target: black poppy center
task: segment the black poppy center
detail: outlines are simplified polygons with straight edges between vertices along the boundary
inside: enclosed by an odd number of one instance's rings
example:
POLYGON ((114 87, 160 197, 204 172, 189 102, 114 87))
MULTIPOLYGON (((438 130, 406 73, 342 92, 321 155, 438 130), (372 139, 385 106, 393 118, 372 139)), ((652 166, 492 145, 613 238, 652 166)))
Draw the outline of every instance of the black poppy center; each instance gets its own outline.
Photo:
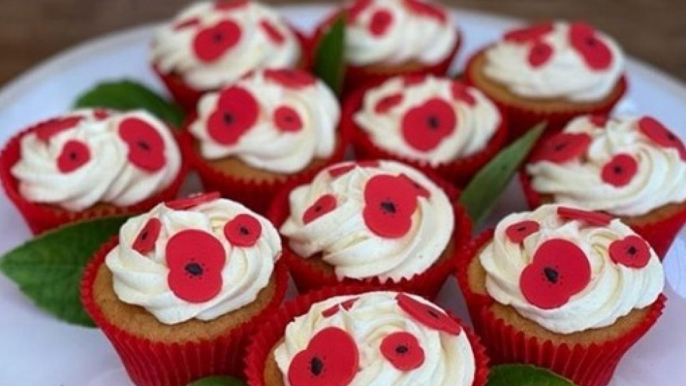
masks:
POLYGON ((431 309, 430 308, 427 312, 430 316, 436 319, 439 319, 440 315, 435 311, 431 309))
POLYGON ((148 236, 148 231, 146 230, 142 232, 139 237, 140 237, 141 240, 146 240, 148 236))
POLYGON ((199 264, 194 262, 186 265, 184 268, 186 272, 193 276, 199 276, 203 274, 204 270, 202 266, 199 264))
POLYGON ((619 175, 624 173, 623 168, 619 165, 614 165, 612 171, 613 169, 613 173, 619 175))
POLYGON ((310 361, 310 370, 313 375, 318 376, 322 373, 324 368, 324 364, 322 360, 321 359, 317 357, 313 357, 310 361))
POLYGON ((322 205, 316 205, 314 208, 314 212, 318 213, 322 211, 323 208, 322 205))
POLYGON ((248 228, 244 226, 240 226, 239 229, 239 233, 242 235, 248 235, 250 234, 250 230, 248 228))
POLYGON ((515 229, 519 232, 525 232, 527 230, 527 226, 526 225, 522 225, 518 227, 515 229))
POLYGON ((212 36, 213 41, 217 43, 219 43, 223 41, 224 40, 224 36, 223 33, 219 32, 215 32, 212 36))
POLYGON ((68 154, 70 160, 74 161, 78 159, 78 154, 75 152, 73 151, 69 153, 69 156, 68 154))
POLYGON ((636 247, 632 245, 627 249, 627 253, 632 256, 636 254, 638 251, 636 247))
POLYGON ((230 113, 225 112, 223 115, 223 120, 227 125, 231 125, 235 120, 234 116, 230 113))
POLYGON ((671 132, 667 132, 667 138, 668 140, 673 142, 677 141, 677 137, 672 133, 671 132))
POLYGON ((559 152, 565 149, 568 145, 566 142, 558 142, 560 143, 556 143, 553 147, 554 151, 559 152))
POLYGON ((440 119, 434 115, 432 115, 427 118, 427 125, 428 125, 430 129, 434 130, 439 128, 440 126, 440 119))
POLYGON ((150 151, 151 149, 151 147, 147 142, 140 140, 136 142, 137 146, 142 149, 146 151, 150 151))
POLYGON ((407 346, 403 345, 398 345, 395 349, 396 353, 400 354, 404 354, 408 352, 409 350, 409 348, 407 346))
POLYGON ((389 213, 396 213, 397 211, 396 205, 391 201, 389 200, 384 200, 386 201, 381 202, 381 208, 384 212, 389 213))
POLYGON ((558 271, 553 268, 549 267, 545 267, 543 271, 548 281, 554 284, 558 282, 559 278, 559 274, 558 271))
POLYGON ((595 46, 596 44, 596 39, 594 37, 590 37, 586 39, 586 44, 591 47, 595 46))

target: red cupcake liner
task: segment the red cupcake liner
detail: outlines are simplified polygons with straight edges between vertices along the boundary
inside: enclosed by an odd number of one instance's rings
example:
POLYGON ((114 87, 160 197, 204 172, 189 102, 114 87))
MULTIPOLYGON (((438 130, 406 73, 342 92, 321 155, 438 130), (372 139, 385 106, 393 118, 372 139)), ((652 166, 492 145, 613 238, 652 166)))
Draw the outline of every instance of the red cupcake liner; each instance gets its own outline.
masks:
MULTIPOLYGON (((350 285, 362 283, 376 287, 392 288, 396 290, 418 294, 431 300, 435 299, 449 276, 454 272, 458 252, 462 245, 466 244, 471 236, 472 223, 464 208, 455 202, 460 193, 445 182, 437 182, 438 185, 446 191, 453 204, 455 223, 451 240, 454 250, 450 256, 437 262, 424 272, 409 279, 403 279, 398 282, 394 282, 390 279, 383 281, 378 278, 362 280, 346 278, 341 281, 333 274, 326 273, 316 268, 304 258, 296 254, 288 245, 288 241, 284 239, 284 251, 283 258, 300 294, 325 287, 343 284, 350 285)), ((292 190, 304 183, 286 185, 276 196, 267 215, 271 222, 279 229, 291 213, 288 198, 292 190)))
POLYGON ((360 159, 393 159, 410 165, 424 172, 430 171, 435 173, 458 187, 465 187, 474 175, 493 158, 495 157, 505 144, 507 137, 508 124, 505 112, 499 108, 502 119, 493 136, 486 145, 484 149, 472 155, 449 162, 443 163, 433 166, 427 162, 408 158, 401 155, 394 154, 376 145, 365 131, 354 121, 353 116, 362 106, 365 94, 372 86, 367 85, 349 94, 346 98, 343 105, 342 125, 349 128, 348 130, 352 133, 352 141, 356 157, 360 159))
POLYGON ((239 202, 259 213, 266 214, 270 204, 276 193, 282 188, 290 184, 300 184, 313 179, 318 172, 327 167, 344 159, 349 140, 349 133, 342 127, 338 134, 338 140, 334 152, 327 160, 317 167, 290 175, 284 175, 283 179, 271 181, 266 181, 233 176, 217 169, 212 167, 194 148, 195 140, 188 130, 188 126, 195 118, 190 116, 180 136, 180 146, 184 156, 194 170, 198 173, 205 191, 218 191, 222 196, 239 202))
MULTIPOLYGON (((448 72, 461 47, 464 37, 460 30, 456 27, 457 38, 455 44, 446 58, 436 64, 426 65, 410 68, 402 65, 398 66, 387 66, 383 67, 380 65, 372 67, 368 66, 360 66, 346 65, 343 92, 344 96, 353 91, 367 84, 374 83, 379 83, 389 78, 400 75, 410 75, 429 74, 439 76, 445 76, 448 72)), ((340 13, 335 12, 323 20, 316 28, 311 40, 312 54, 312 61, 315 57, 315 52, 323 35, 330 27, 333 22, 340 13)))
POLYGON ((489 307, 495 301, 487 295, 473 292, 469 285, 468 272, 469 264, 478 257, 478 252, 493 239, 493 229, 482 233, 460 252, 457 275, 458 283, 465 297, 474 328, 481 337, 494 364, 513 363, 525 363, 549 369, 573 381, 581 386, 604 386, 609 382, 619 361, 630 348, 654 325, 661 314, 667 298, 662 295, 652 304, 646 318, 638 325, 626 334, 618 338, 588 345, 559 343, 541 339, 520 330, 506 321, 495 316, 489 307))
POLYGON ((92 289, 98 269, 103 263, 108 252, 119 243, 116 236, 100 248, 85 270, 81 285, 81 300, 87 312, 106 336, 118 354, 131 380, 138 386, 183 386, 197 379, 213 375, 243 376, 243 367, 242 356, 249 337, 255 327, 261 324, 264 319, 277 311, 285 296, 288 279, 284 263, 277 263, 274 272, 276 279, 275 295, 268 305, 251 321, 227 331, 221 336, 214 339, 173 343, 156 342, 123 330, 108 321, 95 301, 92 289))
MULTIPOLYGON (((624 218, 620 218, 624 223, 630 227, 650 244, 660 259, 663 260, 670 248, 674 240, 683 226, 686 222, 686 204, 681 204, 676 211, 669 216, 662 218, 658 218, 651 221, 638 223, 632 217, 624 218)), ((519 174, 520 181, 527 203, 531 209, 536 208, 542 204, 541 198, 538 192, 535 191, 531 183, 531 179, 525 170, 521 170, 519 174)))
MULTIPOLYGON (((596 105, 584 107, 580 106, 574 106, 572 101, 569 107, 563 110, 546 112, 538 111, 527 109, 522 106, 509 103, 503 100, 496 95, 488 94, 486 90, 481 89, 490 98, 507 114, 509 122, 509 131, 508 142, 512 142, 523 135, 540 122, 547 122, 546 131, 550 132, 562 130, 567 123, 578 116, 590 114, 591 115, 609 115, 615 106, 626 93, 628 86, 628 81, 626 75, 623 75, 618 82, 619 91, 611 99, 601 102, 596 105)), ((475 66, 476 60, 489 48, 487 47, 473 54, 467 62, 463 76, 466 83, 478 88, 478 85, 475 81, 475 72, 481 70, 475 66)))
MULTIPOLYGON (((72 212, 53 205, 30 202, 19 193, 19 182, 11 173, 11 168, 19 161, 21 153, 20 143, 22 137, 36 130, 38 126, 51 122, 49 120, 38 124, 18 133, 10 139, 0 154, 0 180, 7 196, 18 210, 34 235, 39 234, 66 224, 84 220, 111 216, 128 215, 143 213, 151 209, 160 202, 171 200, 175 198, 188 173, 189 168, 183 157, 178 175, 169 186, 156 194, 134 205, 123 207, 117 207, 110 205, 96 209, 92 208, 76 212, 72 212)), ((174 135, 178 143, 178 135, 174 135)))
MULTIPOLYGON (((154 72, 164 84, 176 103, 178 103, 185 111, 189 112, 195 110, 197 102, 204 94, 214 90, 199 90, 187 84, 179 74, 175 72, 166 73, 161 70, 154 62, 151 67, 154 72)), ((301 62, 299 68, 309 71, 311 67, 311 43, 309 38, 302 32, 292 27, 290 27, 300 44, 301 50, 301 62)))
MULTIPOLYGON (((250 386, 270 386, 265 382, 264 375, 265 364, 274 346, 282 339, 288 324, 296 317, 307 313, 313 304, 335 296, 352 295, 378 290, 380 288, 374 288, 364 285, 337 285, 299 296, 288 302, 274 315, 264 322, 259 329, 251 336, 245 356, 246 374, 247 381, 250 386)), ((479 338, 455 316, 450 314, 463 328, 471 344, 475 359, 475 374, 473 386, 482 386, 486 384, 489 372, 488 367, 489 361, 484 348, 480 343, 479 338)))

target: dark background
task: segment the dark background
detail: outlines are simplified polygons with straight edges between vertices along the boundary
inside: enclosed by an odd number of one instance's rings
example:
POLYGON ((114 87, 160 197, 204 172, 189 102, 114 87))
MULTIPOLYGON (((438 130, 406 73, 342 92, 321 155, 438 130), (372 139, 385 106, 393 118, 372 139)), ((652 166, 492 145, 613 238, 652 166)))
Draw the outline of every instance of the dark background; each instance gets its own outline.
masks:
MULTIPOLYGON (((177 0, 0 0, 0 85, 52 55, 79 42, 106 33, 148 22, 160 21, 171 17, 189 1, 177 0)), ((686 17, 684 11, 686 1, 682 0, 442 0, 447 5, 535 20, 556 18, 573 19, 585 19, 616 38, 628 53, 660 68, 686 82, 686 17)), ((267 2, 272 4, 305 3, 298 0, 272 0, 267 2)))

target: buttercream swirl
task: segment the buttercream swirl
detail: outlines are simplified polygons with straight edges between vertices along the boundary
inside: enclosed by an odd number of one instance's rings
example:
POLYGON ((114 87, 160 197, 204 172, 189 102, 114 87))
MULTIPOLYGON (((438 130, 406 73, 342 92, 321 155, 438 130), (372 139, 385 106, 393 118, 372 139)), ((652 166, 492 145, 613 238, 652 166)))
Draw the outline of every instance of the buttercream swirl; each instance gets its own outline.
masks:
POLYGON ((449 199, 443 191, 419 171, 408 166, 393 161, 380 161, 377 166, 352 167, 352 162, 338 164, 320 172, 312 182, 294 189, 289 196, 290 215, 280 229, 281 234, 288 238, 289 245, 296 253, 304 258, 310 258, 319 254, 324 261, 334 267, 336 275, 339 279, 347 278, 362 279, 377 277, 383 281, 389 279, 396 282, 422 273, 437 261, 449 243, 454 227, 454 215, 449 199), (372 177, 382 175, 399 176, 404 174, 429 192, 429 197, 418 196, 417 206, 411 217, 411 227, 402 237, 394 238, 381 237, 370 229, 363 214, 365 206, 365 187, 372 177), (305 223, 303 217, 305 213, 317 200, 326 195, 334 195, 337 205, 329 212, 313 221, 305 223), (332 176, 330 171, 347 165, 352 168, 342 175, 332 176))
POLYGON ((359 0, 353 7, 361 10, 352 13, 346 30, 345 55, 348 63, 359 66, 378 64, 396 65, 415 61, 425 65, 437 64, 448 56, 459 38, 457 30, 450 21, 445 10, 434 4, 423 0, 359 0), (433 11, 417 11, 417 7, 410 4, 417 4, 421 8, 431 7, 433 11))
POLYGON ((340 107, 333 93, 322 81, 313 79, 310 85, 299 87, 286 86, 266 75, 264 71, 258 71, 236 82, 230 88, 239 88, 246 91, 257 101, 258 108, 256 120, 235 143, 220 143, 212 135, 210 128, 212 115, 220 108, 219 103, 222 92, 206 94, 201 100, 198 106, 198 117, 190 126, 190 132, 199 140, 201 155, 207 159, 217 159, 234 156, 257 168, 280 173, 294 173, 305 169, 314 159, 330 157, 334 152, 337 140, 336 133, 340 117, 340 107), (280 126, 279 113, 284 109, 297 116, 293 121, 298 121, 296 130, 286 130, 280 126))
MULTIPOLYGON (((385 386, 389 385, 418 386, 471 386, 475 377, 475 360, 471 345, 464 331, 455 336, 432 329, 412 318, 398 306, 395 292, 371 292, 362 295, 338 296, 312 305, 308 313, 295 318, 286 328, 284 342, 275 349, 275 358, 278 366, 284 375, 285 386, 290 386, 287 376, 289 366, 295 355, 306 348, 314 335, 325 328, 336 327, 344 330, 352 337, 358 348, 360 361, 358 370, 348 386, 385 386), (399 371, 382 354, 379 348, 384 338, 393 333, 407 332, 416 337, 424 352, 424 360, 420 367, 409 371, 399 371), (322 312, 341 303, 356 298, 350 309, 345 310, 341 307, 338 312, 331 316, 323 316, 322 312)), ((407 294, 418 302, 435 307, 429 302, 417 296, 407 294)))
POLYGON ((11 169, 11 174, 19 180, 19 193, 29 201, 56 205, 71 211, 85 210, 97 203, 107 203, 119 206, 127 206, 137 204, 169 186, 178 175, 181 165, 181 155, 173 136, 164 123, 146 112, 140 111, 121 113, 110 111, 86 109, 77 111, 44 123, 35 130, 22 137, 20 144, 20 158, 11 169), (144 133, 143 141, 154 140, 146 145, 156 145, 147 152, 154 152, 161 164, 154 165, 156 170, 147 169, 132 161, 129 153, 136 144, 127 142, 122 136, 120 129, 123 122, 133 120, 141 122, 155 133, 144 133), (74 143, 81 144, 78 150, 89 153, 82 161, 67 169, 60 169, 64 157, 70 154, 64 152, 74 143), (46 134, 46 129, 62 126, 59 130, 46 134))
POLYGON ((611 92, 624 72, 625 60, 622 50, 614 40, 601 32, 595 32, 594 38, 603 43, 609 51, 609 64, 600 68, 590 68, 582 54, 573 45, 570 38, 570 23, 559 21, 553 24, 550 31, 532 39, 503 39, 486 50, 486 62, 483 70, 486 76, 504 85, 511 92, 522 97, 534 99, 562 99, 575 102, 591 102, 605 99, 611 92), (551 51, 548 58, 544 53, 537 59, 532 59, 532 51, 537 44, 545 44, 551 51))
POLYGON ((174 210, 161 203, 148 213, 130 219, 120 228, 119 243, 106 257, 106 263, 113 275, 114 290, 120 301, 143 307, 163 324, 176 324, 192 319, 208 321, 240 308, 255 300, 260 290, 266 287, 274 269, 274 265, 281 253, 281 245, 278 233, 269 221, 238 203, 224 199, 219 199, 184 210, 174 210), (170 271, 165 250, 170 238, 182 231, 191 229, 204 231, 214 236, 221 244, 226 255, 226 261, 221 271, 222 285, 218 294, 209 300, 201 302, 190 302, 177 297, 170 287, 168 279, 170 271), (253 246, 247 247, 232 245, 224 234, 224 225, 242 213, 257 219, 261 226, 261 234, 253 246), (160 232, 152 250, 144 254, 132 247, 143 227, 153 218, 161 222, 160 232))
POLYGON ((485 247, 479 256, 480 261, 487 274, 486 287, 488 294, 500 304, 512 306, 522 316, 531 320, 550 331, 566 334, 605 327, 613 324, 619 318, 636 309, 644 308, 655 301, 664 287, 664 276, 662 266, 655 252, 650 248, 650 259, 645 267, 637 269, 614 262, 608 251, 612 242, 636 234, 619 220, 614 218, 608 226, 589 226, 583 221, 561 219, 557 214, 558 205, 544 205, 532 212, 515 213, 506 217, 498 223, 492 242, 485 247), (538 248, 545 242, 552 239, 563 239, 572 242, 582 250, 590 263, 591 273, 590 281, 583 290, 573 296, 562 306, 550 309, 542 309, 533 305, 526 300, 520 287, 520 277, 525 267, 531 263, 538 248), (506 230, 508 226, 527 220, 536 221, 540 227, 539 231, 532 233, 520 243, 509 241, 506 230))
POLYGON ((681 157, 677 148, 662 147, 639 129, 638 125, 641 118, 625 116, 609 119, 604 125, 598 125, 593 122, 591 117, 579 117, 567 125, 563 132, 586 134, 591 137, 591 143, 585 153, 569 161, 561 163, 542 161, 527 165, 526 171, 532 178, 531 184, 534 190, 541 194, 552 195, 555 202, 559 203, 582 206, 588 209, 605 211, 618 216, 640 216, 667 204, 683 202, 686 198, 686 162, 681 157), (615 156, 623 153, 633 158, 637 164, 636 172, 625 186, 615 186, 603 180, 602 170, 615 156))
MULTIPOLYGON (((362 108, 353 116, 356 124, 367 133, 374 144, 390 152, 416 160, 427 162, 433 166, 472 155, 484 149, 495 133, 502 120, 499 110, 492 101, 477 89, 465 86, 463 91, 468 94, 469 102, 463 99, 454 98, 452 88, 455 82, 451 79, 428 76, 420 83, 406 85, 402 77, 393 78, 365 93, 362 108), (438 99, 442 100, 452 108, 456 118, 454 128, 450 134, 442 139, 434 148, 426 151, 410 144, 404 133, 403 121, 409 111, 419 108, 429 101, 438 99), (399 102, 388 109, 379 111, 378 107, 390 98, 399 98, 399 102)), ((430 131, 425 135, 431 135, 430 131)))
POLYGON ((189 85, 200 90, 210 90, 219 88, 236 80, 252 70, 268 67, 292 68, 298 66, 302 49, 297 37, 282 18, 271 8, 258 2, 238 0, 231 1, 205 1, 192 4, 183 10, 170 22, 166 24, 157 31, 150 52, 152 62, 164 73, 177 73, 189 85), (223 37, 224 43, 204 45, 202 33, 210 35, 219 34, 223 37))

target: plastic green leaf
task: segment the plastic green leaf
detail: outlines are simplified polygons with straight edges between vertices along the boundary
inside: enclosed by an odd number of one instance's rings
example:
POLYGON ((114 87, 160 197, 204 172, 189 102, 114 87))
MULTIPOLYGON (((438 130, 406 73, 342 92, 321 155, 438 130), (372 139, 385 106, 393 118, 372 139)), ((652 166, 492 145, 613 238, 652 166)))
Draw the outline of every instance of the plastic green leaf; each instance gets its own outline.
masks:
POLYGON ((511 364, 513 365, 501 365, 492 367, 490 371, 489 379, 486 386, 576 386, 571 382, 563 378, 548 370, 528 365, 511 364))
POLYGON ((75 103, 75 108, 96 107, 101 107, 124 111, 138 109, 142 109, 147 111, 176 128, 178 128, 183 124, 185 117, 183 110, 177 105, 166 100, 141 84, 128 80, 122 80, 120 81, 108 82, 99 84, 79 97, 75 103))
POLYGON ((22 292, 34 301, 38 307, 66 322, 83 326, 94 327, 93 323, 84 310, 80 301, 80 281, 87 262, 104 242, 117 233, 121 225, 126 221, 126 217, 111 217, 97 220, 89 220, 65 226, 45 233, 29 241, 4 255, 0 260, 0 271, 17 284, 22 292))
POLYGON ((460 196, 459 201, 466 209, 477 227, 485 220, 514 174, 517 170, 545 129, 545 123, 541 123, 531 129, 523 136, 504 149, 492 160, 477 173, 460 196))
POLYGON ((344 78, 345 67, 344 60, 345 32, 345 25, 344 18, 341 14, 335 21, 327 32, 323 35, 315 53, 314 64, 314 73, 328 85, 337 95, 341 94, 344 78))

